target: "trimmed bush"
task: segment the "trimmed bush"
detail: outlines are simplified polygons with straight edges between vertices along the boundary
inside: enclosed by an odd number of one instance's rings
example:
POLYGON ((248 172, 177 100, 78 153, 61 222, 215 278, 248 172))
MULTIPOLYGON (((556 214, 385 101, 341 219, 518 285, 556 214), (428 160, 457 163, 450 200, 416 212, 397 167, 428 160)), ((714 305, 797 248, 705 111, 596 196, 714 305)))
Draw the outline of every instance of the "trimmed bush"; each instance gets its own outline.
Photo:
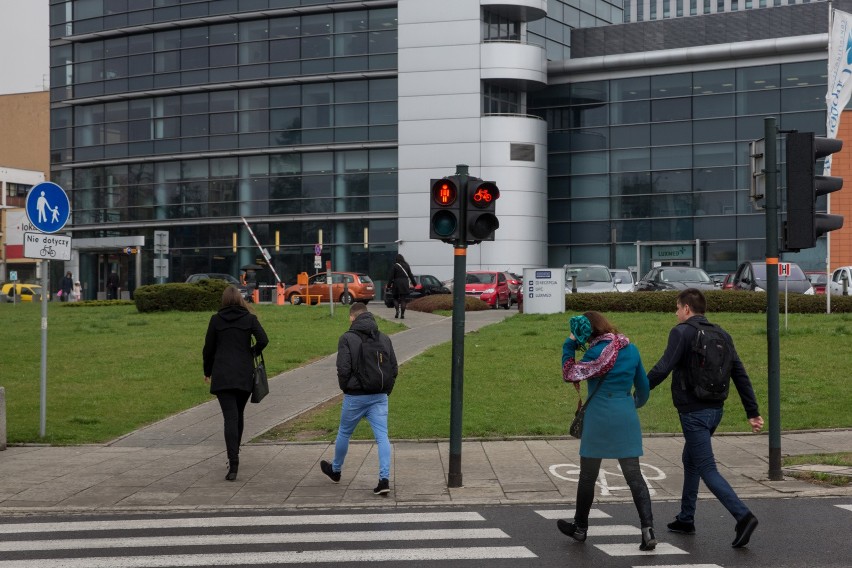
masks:
POLYGON ((85 301, 69 302, 62 303, 59 305, 63 308, 76 308, 93 307, 116 306, 134 305, 134 301, 130 300, 83 300, 85 301))
POLYGON ((137 288, 134 293, 134 299, 138 312, 177 311, 201 311, 214 312, 220 309, 222 294, 229 284, 223 280, 213 279, 206 279, 195 283, 174 283, 147 285, 137 288))
MULTIPOLYGON (((453 307, 453 294, 433 294, 416 299, 407 304, 407 309, 421 312, 430 313, 437 311, 452 311, 453 307)), ((490 309, 487 303, 475 297, 469 296, 465 296, 465 311, 480 311, 490 309)))
MULTIPOLYGON (((678 291, 662 292, 606 293, 566 294, 566 310, 570 312, 583 312, 591 310, 606 312, 675 312, 678 291)), ((766 293, 714 290, 705 292, 708 312, 765 313, 767 306, 766 293)), ((826 313, 826 299, 824 295, 809 295, 790 293, 787 299, 789 313, 826 313)), ((852 296, 831 296, 831 313, 852 313, 852 296)), ((783 313, 785 300, 782 288, 779 292, 779 311, 783 313)))

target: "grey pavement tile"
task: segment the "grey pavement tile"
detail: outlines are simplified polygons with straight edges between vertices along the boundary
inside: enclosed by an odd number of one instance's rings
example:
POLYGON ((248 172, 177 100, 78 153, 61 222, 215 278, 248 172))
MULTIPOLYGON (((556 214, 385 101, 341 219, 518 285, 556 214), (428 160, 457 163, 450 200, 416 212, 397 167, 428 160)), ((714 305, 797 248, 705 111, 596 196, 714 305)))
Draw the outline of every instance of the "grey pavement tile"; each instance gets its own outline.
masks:
POLYGON ((171 504, 174 500, 180 496, 181 492, 177 491, 149 490, 144 490, 132 493, 116 505, 127 506, 159 506, 171 504))
POLYGON ((283 505, 291 493, 289 490, 283 491, 279 485, 271 484, 245 484, 228 502, 229 505, 248 505, 270 507, 283 505))
POLYGON ((135 492, 135 488, 123 487, 106 487, 96 486, 80 492, 59 503, 58 506, 102 507, 115 505, 135 492))
POLYGON ((220 487, 189 488, 184 491, 170 503, 174 505, 192 505, 219 506, 226 505, 233 497, 240 488, 237 483, 223 481, 220 487))

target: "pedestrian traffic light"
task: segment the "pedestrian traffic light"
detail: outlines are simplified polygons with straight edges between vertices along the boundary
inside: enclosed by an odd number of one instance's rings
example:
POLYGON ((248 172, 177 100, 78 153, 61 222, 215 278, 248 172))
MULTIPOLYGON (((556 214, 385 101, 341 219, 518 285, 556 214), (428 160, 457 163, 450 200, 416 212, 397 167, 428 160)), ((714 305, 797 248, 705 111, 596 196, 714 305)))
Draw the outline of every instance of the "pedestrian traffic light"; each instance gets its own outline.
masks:
POLYGON ((841 150, 843 144, 842 140, 814 136, 813 132, 791 132, 786 137, 787 216, 782 237, 782 248, 786 251, 795 251, 815 247, 817 238, 830 231, 839 229, 843 226, 844 216, 816 212, 816 201, 818 197, 842 189, 843 179, 839 177, 816 175, 816 161, 841 150))
POLYGON ((438 239, 451 244, 458 240, 463 242, 464 238, 462 223, 461 200, 459 194, 459 183, 456 175, 439 179, 432 179, 430 183, 430 239, 438 239))
POLYGON ((499 221, 496 216, 496 202, 501 193, 493 181, 486 181, 476 178, 470 178, 467 183, 466 192, 466 241, 470 244, 476 244, 482 241, 494 241, 494 233, 499 226, 499 221))

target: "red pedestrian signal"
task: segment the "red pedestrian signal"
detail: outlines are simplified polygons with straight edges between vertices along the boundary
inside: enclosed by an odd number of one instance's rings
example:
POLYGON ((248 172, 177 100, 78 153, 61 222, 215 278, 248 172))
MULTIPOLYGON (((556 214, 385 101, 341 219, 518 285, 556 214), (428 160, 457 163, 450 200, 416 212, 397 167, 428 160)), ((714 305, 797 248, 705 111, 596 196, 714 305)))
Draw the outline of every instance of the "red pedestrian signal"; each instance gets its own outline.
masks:
POLYGON ((451 244, 463 239, 461 220, 461 202, 458 198, 459 186, 458 178, 454 176, 438 179, 432 179, 430 183, 430 238, 440 240, 451 244))

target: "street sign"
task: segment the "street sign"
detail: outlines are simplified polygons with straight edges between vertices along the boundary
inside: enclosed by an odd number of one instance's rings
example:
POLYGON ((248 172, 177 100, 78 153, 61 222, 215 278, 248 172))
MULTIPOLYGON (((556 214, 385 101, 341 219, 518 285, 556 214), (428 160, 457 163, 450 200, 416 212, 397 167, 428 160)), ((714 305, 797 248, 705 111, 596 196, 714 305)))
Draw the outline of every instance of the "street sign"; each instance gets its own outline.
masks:
POLYGON ((263 257, 269 264, 271 261, 271 256, 267 249, 264 247, 261 251, 263 257))
POLYGON ((71 237, 63 235, 55 235, 39 233, 24 233, 24 257, 29 258, 45 260, 60 260, 67 261, 71 260, 71 237))
POLYGON ((153 261, 154 274, 154 278, 160 278, 167 279, 169 276, 169 264, 168 259, 159 259, 155 258, 153 261))
POLYGON ((315 255, 316 256, 320 256, 322 252, 322 244, 315 244, 315 249, 314 247, 315 255))
POLYGON ((317 269, 321 269, 322 265, 321 257, 319 256, 315 256, 314 263, 314 268, 317 269))
POLYGON ((44 233, 53 234, 63 229, 70 216, 70 202, 67 195, 63 189, 55 183, 43 182, 32 187, 27 194, 25 207, 26 213, 31 225, 44 233))
POLYGON ((14 281, 13 282, 18 280, 17 273, 18 272, 13 270, 9 272, 9 275, 10 281, 14 281))
POLYGON ((169 231, 154 231, 154 254, 169 254, 169 231))
POLYGON ((789 277, 791 270, 791 263, 778 263, 778 277, 789 277))

